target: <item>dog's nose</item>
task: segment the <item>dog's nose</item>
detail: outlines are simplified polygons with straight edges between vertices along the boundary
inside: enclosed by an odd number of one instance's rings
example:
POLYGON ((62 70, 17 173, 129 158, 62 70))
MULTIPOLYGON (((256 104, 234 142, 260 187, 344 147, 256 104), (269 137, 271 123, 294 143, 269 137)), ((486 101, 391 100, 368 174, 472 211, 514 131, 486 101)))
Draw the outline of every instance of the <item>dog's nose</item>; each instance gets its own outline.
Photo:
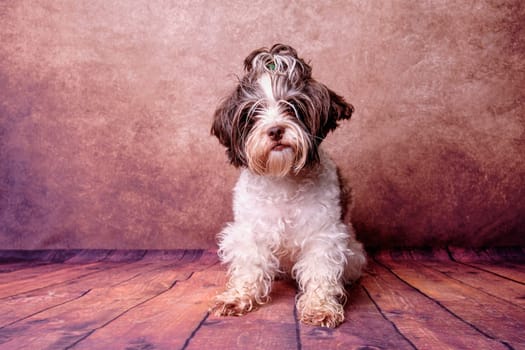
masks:
POLYGON ((281 126, 273 126, 267 130, 267 134, 269 138, 273 141, 280 141, 282 138, 285 131, 283 127, 281 126))

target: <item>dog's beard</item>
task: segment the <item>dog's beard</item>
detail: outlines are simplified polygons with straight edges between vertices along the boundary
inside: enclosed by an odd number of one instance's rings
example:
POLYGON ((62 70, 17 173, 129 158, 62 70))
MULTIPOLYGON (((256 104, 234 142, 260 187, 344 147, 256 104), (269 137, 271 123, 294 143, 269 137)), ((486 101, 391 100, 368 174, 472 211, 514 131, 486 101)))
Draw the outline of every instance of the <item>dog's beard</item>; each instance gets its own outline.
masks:
POLYGON ((265 173, 269 175, 274 176, 280 177, 285 176, 291 171, 294 165, 295 161, 295 157, 291 147, 287 147, 283 149, 278 151, 273 150, 269 152, 266 163, 265 173))
POLYGON ((285 136, 278 142, 270 140, 266 134, 266 129, 260 126, 253 129, 248 136, 246 143, 246 152, 248 168, 259 175, 282 177, 292 174, 297 174, 306 166, 308 154, 310 147, 310 140, 302 129, 294 123, 290 122, 285 124, 285 136))

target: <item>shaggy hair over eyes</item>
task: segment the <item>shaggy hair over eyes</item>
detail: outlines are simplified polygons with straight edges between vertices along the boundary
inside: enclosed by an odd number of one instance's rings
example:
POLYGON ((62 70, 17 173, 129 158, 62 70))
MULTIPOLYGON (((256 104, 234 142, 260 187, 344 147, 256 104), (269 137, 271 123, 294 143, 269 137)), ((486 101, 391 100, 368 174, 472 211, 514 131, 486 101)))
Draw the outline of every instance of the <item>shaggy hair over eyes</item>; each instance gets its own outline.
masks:
POLYGON ((327 134, 338 126, 338 121, 351 118, 354 108, 340 96, 322 84, 313 79, 311 75, 312 68, 302 59, 298 57, 296 51, 292 47, 281 44, 276 44, 269 49, 263 48, 254 51, 245 59, 244 64, 245 75, 241 78, 233 91, 222 102, 216 110, 211 131, 226 148, 226 152, 231 163, 237 167, 249 166, 246 151, 246 141, 259 114, 268 106, 267 96, 259 84, 259 79, 262 74, 269 74, 271 78, 271 85, 273 94, 281 109, 294 118, 296 123, 300 126, 309 139, 305 165, 311 165, 319 162, 318 147, 327 134))

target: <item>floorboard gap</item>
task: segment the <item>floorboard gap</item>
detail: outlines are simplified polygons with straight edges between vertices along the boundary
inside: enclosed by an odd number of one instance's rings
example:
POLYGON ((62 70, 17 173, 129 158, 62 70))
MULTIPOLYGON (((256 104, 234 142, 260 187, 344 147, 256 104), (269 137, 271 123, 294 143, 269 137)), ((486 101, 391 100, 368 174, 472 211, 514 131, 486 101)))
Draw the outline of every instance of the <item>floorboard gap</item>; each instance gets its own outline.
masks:
POLYGON ((35 292, 44 289, 64 284, 69 284, 74 281, 78 280, 85 277, 115 268, 114 266, 113 266, 106 269, 90 272, 83 275, 80 275, 73 278, 54 283, 52 283, 36 288, 28 290, 23 290, 22 292, 9 295, 4 297, 0 297, 0 300, 3 300, 18 296, 29 293, 35 292))
POLYGON ((186 350, 189 345, 191 341, 204 324, 210 315, 210 312, 206 312, 205 316, 203 318, 199 323, 196 328, 192 331, 189 337, 187 338, 182 347, 181 350, 186 350))
POLYGON ((185 279, 177 280, 177 279, 167 288, 151 297, 144 300, 137 304, 136 304, 122 312, 110 320, 106 322, 100 326, 93 329, 85 334, 74 342, 68 346, 63 349, 68 350, 73 348, 80 343, 99 330, 102 329, 114 321, 118 319, 127 313, 136 308, 156 298, 169 291, 179 282, 186 281, 190 279, 194 272, 191 272, 185 279))
POLYGON ((302 345, 300 333, 300 329, 301 325, 298 315, 297 305, 295 301, 296 299, 297 301, 297 296, 298 294, 296 292, 296 297, 294 301, 294 303, 293 314, 295 322, 296 340, 297 346, 297 350, 302 350, 302 345))
POLYGON ((477 265, 472 265, 468 263, 461 262, 457 262, 459 263, 466 266, 482 271, 492 274, 499 277, 500 278, 511 281, 515 283, 517 283, 521 285, 525 285, 525 283, 522 282, 511 278, 483 268, 477 265))
POLYGON ((459 283, 468 287, 476 289, 480 292, 490 296, 491 297, 500 300, 500 301, 511 305, 515 307, 523 308, 522 306, 509 301, 498 296, 499 295, 492 294, 482 289, 477 288, 476 286, 472 285, 452 276, 451 276, 444 272, 432 266, 425 265, 426 267, 451 279, 459 283))
POLYGON ((23 317, 15 321, 0 326, 0 330, 4 328, 12 325, 22 321, 29 318, 37 315, 41 313, 52 309, 66 304, 77 300, 83 297, 89 293, 92 289, 88 289, 88 290, 82 293, 78 296, 73 298, 57 304, 43 309, 26 316, 23 317))
POLYGON ((429 296, 416 287, 412 285, 403 279, 390 268, 381 262, 374 258, 375 262, 386 269, 391 273, 399 280, 406 285, 418 292, 418 293, 432 301, 442 309, 457 319, 466 324, 487 338, 496 341, 500 343, 510 350, 514 350, 512 346, 511 346, 506 342, 500 339, 498 339, 486 333, 473 324, 459 316, 446 307, 440 302, 429 296))
POLYGON ((390 320, 384 313, 376 302, 372 297, 366 287, 362 286, 361 287, 364 291, 370 300, 371 300, 375 307, 381 315, 394 329, 404 340, 408 342, 413 349, 418 350, 414 343, 401 332, 393 321, 390 320))

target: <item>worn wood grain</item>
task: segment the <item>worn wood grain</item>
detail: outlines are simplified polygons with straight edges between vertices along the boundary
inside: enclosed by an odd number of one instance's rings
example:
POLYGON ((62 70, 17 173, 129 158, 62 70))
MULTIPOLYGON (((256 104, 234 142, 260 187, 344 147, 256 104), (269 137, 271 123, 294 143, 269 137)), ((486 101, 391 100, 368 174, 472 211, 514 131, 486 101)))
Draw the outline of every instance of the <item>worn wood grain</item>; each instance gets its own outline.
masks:
POLYGON ((388 270, 374 262, 369 262, 371 274, 362 280, 362 284, 387 319, 396 325, 397 329, 419 349, 484 349, 488 350, 507 349, 503 344, 487 337, 466 323, 459 319, 438 303, 398 278, 388 270))
POLYGON ((515 246, 517 247, 496 247, 474 250, 465 248, 451 247, 447 248, 448 253, 454 260, 464 262, 481 262, 488 263, 509 262, 525 264, 525 247, 515 246))
POLYGON ((3 274, 10 273, 16 271, 21 272, 22 270, 26 270, 34 268, 40 266, 51 265, 55 264, 50 262, 44 261, 22 261, 20 262, 12 262, 0 263, 0 284, 1 284, 3 274))
POLYGON ((170 289, 128 311, 108 324, 95 330, 86 337, 74 344, 74 349, 133 349, 137 348, 158 349, 181 349, 189 338, 202 319, 206 317, 209 306, 209 302, 225 282, 225 272, 218 265, 218 257, 214 254, 206 254, 199 260, 198 265, 193 265, 192 272, 188 279, 179 281, 170 289))
POLYGON ((7 283, 11 284, 16 281, 27 279, 33 279, 47 273, 69 268, 72 266, 61 263, 32 262, 20 262, 16 263, 2 264, 0 268, 2 272, 0 274, 0 286, 7 283))
POLYGON ((134 261, 130 263, 120 264, 110 264, 111 268, 101 269, 96 273, 65 280, 62 282, 50 286, 37 289, 24 293, 15 295, 4 299, 0 306, 0 327, 5 326, 40 312, 74 300, 79 297, 100 286, 113 286, 133 278, 138 278, 145 275, 150 271, 165 267, 170 268, 177 268, 177 262, 182 258, 182 253, 179 257, 173 256, 174 260, 163 260, 156 262, 145 260, 134 261))
POLYGON ((302 349, 404 349, 414 349, 413 345, 401 334, 397 331, 395 326, 383 317, 373 302, 367 294, 365 289, 360 285, 356 285, 349 290, 348 303, 345 309, 345 322, 336 329, 330 329, 300 324, 300 336, 302 349))
POLYGON ((190 251, 177 250, 172 252, 158 251, 154 251, 146 253, 145 251, 118 251, 98 250, 88 251, 79 251, 74 255, 69 257, 66 264, 54 264, 42 265, 29 269, 0 274, 0 299, 22 293, 36 290, 61 283, 68 280, 73 280, 95 274, 102 271, 115 268, 120 263, 133 262, 154 263, 160 261, 174 261, 182 258, 185 254, 190 255, 199 254, 200 250, 190 251))
POLYGON ((80 252, 77 250, 36 250, 38 251, 30 250, 31 251, 23 250, 0 250, 0 284, 4 273, 23 270, 43 265, 57 265, 55 268, 80 252))
MULTIPOLYGON (((71 266, 53 266, 50 270, 41 273, 38 270, 35 274, 30 271, 25 271, 23 278, 9 282, 9 280, 3 279, 3 282, 0 286, 0 299, 55 285, 65 281, 87 276, 97 273, 103 270, 109 269, 115 267, 110 265, 102 263, 90 263, 90 264, 71 266)), ((12 272, 8 274, 16 274, 16 272, 12 272)))
POLYGON ((503 344, 508 344, 513 347, 518 348, 525 347, 525 335, 522 331, 525 320, 525 314, 522 308, 488 294, 475 288, 457 281, 435 270, 409 260, 398 260, 381 258, 380 262, 390 269, 397 276, 427 296, 433 299, 459 318, 487 336, 498 341, 503 344))
POLYGON ((501 262, 494 263, 482 262, 475 263, 471 262, 467 264, 478 269, 493 273, 500 276, 513 281, 517 282, 521 284, 525 284, 525 267, 521 264, 501 262))
MULTIPOLYGON (((77 250, 65 251, 61 250, 57 251, 47 250, 42 251, 0 251, 0 261, 6 262, 0 266, 0 285, 8 283, 12 285, 16 281, 29 280, 31 281, 38 277, 39 280, 44 280, 54 275, 60 270, 72 269, 74 265, 99 262, 107 258, 114 251, 106 250, 77 250)), ((121 255, 126 253, 116 251, 116 255, 121 255)))
POLYGON ((66 261, 72 257, 78 254, 84 250, 76 250, 70 249, 72 250, 0 250, 0 263, 26 262, 29 263, 39 262, 56 263, 62 263, 66 261))
POLYGON ((198 264, 197 256, 193 261, 184 261, 178 266, 164 267, 113 286, 100 286, 93 289, 83 296, 69 303, 50 309, 11 325, 0 329, 0 349, 64 349, 87 336, 95 330, 104 326, 124 313, 172 288, 177 281, 188 279, 198 264))
POLYGON ((501 276, 520 283, 525 284, 525 248, 521 247, 511 247, 513 248, 486 249, 481 251, 477 251, 461 248, 449 248, 450 255, 454 260, 501 276))
POLYGON ((377 264, 372 258, 369 273, 349 291, 349 300, 345 310, 346 322, 336 329, 328 329, 300 324, 295 313, 295 285, 289 281, 277 281, 272 292, 272 301, 246 316, 218 318, 208 314, 209 302, 216 293, 224 288, 226 267, 219 264, 216 252, 199 250, 159 251, 42 251, 31 253, 26 257, 20 252, 0 254, 0 278, 6 283, 0 283, 0 349, 204 349, 208 348, 249 349, 514 349, 525 348, 522 330, 525 326, 523 289, 525 285, 520 279, 523 264, 516 248, 457 254, 452 251, 427 250, 421 251, 388 251, 376 255, 377 264))
POLYGON ((423 266, 432 268, 461 283, 466 284, 493 296, 510 302, 515 305, 525 308, 525 284, 506 278, 502 278, 501 276, 484 269, 479 268, 465 264, 448 261, 443 261, 439 262, 422 262, 423 266))
POLYGON ((275 281, 271 295, 272 300, 258 309, 240 317, 216 317, 212 315, 204 319, 195 335, 188 341, 186 349, 204 349, 208 348, 225 349, 297 349, 298 345, 296 324, 294 313, 295 287, 288 281, 275 281))

